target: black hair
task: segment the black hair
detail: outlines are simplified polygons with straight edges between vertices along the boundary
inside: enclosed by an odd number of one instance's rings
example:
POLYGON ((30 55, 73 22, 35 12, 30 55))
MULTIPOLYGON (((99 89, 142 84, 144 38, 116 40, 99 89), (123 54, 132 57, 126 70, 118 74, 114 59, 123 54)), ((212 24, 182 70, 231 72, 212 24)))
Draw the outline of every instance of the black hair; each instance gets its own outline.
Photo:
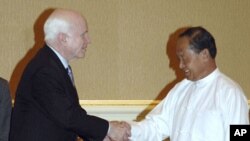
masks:
POLYGON ((217 51, 215 41, 213 37, 207 30, 200 26, 196 27, 191 27, 189 28, 179 35, 179 37, 187 37, 189 38, 190 50, 191 48, 194 52, 199 53, 203 50, 206 49, 208 49, 209 53, 212 58, 215 58, 216 56, 217 51))

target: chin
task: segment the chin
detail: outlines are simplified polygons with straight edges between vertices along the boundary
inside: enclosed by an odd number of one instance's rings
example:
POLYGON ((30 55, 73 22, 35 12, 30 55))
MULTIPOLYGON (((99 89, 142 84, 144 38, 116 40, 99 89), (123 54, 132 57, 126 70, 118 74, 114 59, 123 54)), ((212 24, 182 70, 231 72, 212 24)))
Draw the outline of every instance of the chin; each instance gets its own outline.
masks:
POLYGON ((185 76, 186 79, 192 81, 196 81, 194 79, 187 76, 185 76))
POLYGON ((85 56, 85 54, 83 54, 78 57, 80 58, 84 58, 85 56))
POLYGON ((85 56, 85 52, 80 52, 76 55, 77 57, 78 58, 84 58, 85 56))

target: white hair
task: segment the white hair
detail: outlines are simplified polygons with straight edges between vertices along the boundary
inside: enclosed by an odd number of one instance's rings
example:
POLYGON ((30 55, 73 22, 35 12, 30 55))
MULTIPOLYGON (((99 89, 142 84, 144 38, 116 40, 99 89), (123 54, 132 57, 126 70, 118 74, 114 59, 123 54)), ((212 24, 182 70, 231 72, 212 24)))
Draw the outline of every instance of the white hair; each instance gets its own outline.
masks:
POLYGON ((66 20, 58 18, 50 18, 45 22, 44 26, 45 42, 46 40, 55 39, 55 37, 56 37, 58 33, 62 32, 64 33, 68 33, 70 25, 66 20))

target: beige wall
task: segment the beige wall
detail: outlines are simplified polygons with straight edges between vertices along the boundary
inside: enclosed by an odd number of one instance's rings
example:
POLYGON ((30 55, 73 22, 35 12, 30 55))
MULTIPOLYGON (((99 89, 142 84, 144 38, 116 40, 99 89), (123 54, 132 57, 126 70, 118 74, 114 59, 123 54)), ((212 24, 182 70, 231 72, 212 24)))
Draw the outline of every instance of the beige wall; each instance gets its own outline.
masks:
POLYGON ((176 68, 174 52, 171 48, 174 44, 176 34, 182 27, 201 25, 208 29, 214 36, 216 40, 218 49, 217 63, 221 71, 222 71, 240 84, 244 90, 249 100, 250 98, 250 67, 249 63, 250 59, 250 17, 250 0, 142 0, 31 0, 1 0, 0 11, 0 40, 1 44, 0 51, 0 76, 10 80, 12 95, 15 92, 16 86, 24 67, 37 50, 43 44, 42 24, 47 16, 51 11, 50 8, 58 7, 74 9, 79 11, 87 18, 89 26, 89 31, 92 41, 89 47, 85 58, 71 62, 74 73, 80 99, 129 99, 161 99, 179 78, 176 74, 173 68, 176 68))

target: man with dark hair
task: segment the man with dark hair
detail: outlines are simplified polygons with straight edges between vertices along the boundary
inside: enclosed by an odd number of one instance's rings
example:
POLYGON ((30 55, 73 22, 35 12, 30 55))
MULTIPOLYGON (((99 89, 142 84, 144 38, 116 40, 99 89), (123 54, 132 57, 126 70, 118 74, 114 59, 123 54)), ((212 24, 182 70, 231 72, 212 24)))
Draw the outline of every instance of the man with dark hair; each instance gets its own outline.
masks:
POLYGON ((10 125, 11 111, 12 107, 11 103, 11 99, 9 87, 8 81, 2 78, 0 78, 0 141, 8 141, 10 125))
POLYGON ((190 28, 186 30, 186 31, 179 35, 179 37, 189 37, 190 47, 191 49, 197 53, 201 53, 199 52, 206 48, 209 52, 212 58, 215 58, 216 56, 217 51, 216 47, 215 40, 211 34, 203 28, 201 27, 197 27, 193 28, 190 28))
POLYGON ((202 27, 192 27, 181 33, 177 41, 176 52, 180 62, 179 67, 183 72, 186 78, 174 86, 163 100, 146 116, 145 120, 135 123, 131 122, 131 141, 161 141, 168 137, 173 141, 229 141, 229 128, 231 124, 249 124, 248 109, 248 104, 244 92, 238 84, 225 75, 217 68, 215 60, 216 52, 216 47, 214 39, 212 35, 202 27))

